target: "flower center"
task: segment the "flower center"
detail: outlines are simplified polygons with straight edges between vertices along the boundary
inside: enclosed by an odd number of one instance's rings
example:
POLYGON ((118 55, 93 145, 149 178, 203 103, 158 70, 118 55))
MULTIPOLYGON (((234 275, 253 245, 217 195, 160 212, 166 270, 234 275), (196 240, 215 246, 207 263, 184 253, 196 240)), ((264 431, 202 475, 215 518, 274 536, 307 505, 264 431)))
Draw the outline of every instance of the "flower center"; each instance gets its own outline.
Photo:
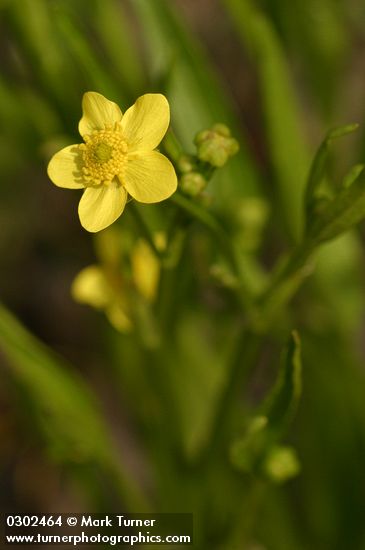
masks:
POLYGON ((95 155, 98 161, 101 162, 105 162, 109 161, 112 155, 113 148, 105 142, 100 142, 95 148, 95 155))
POLYGON ((106 185, 110 184, 114 177, 122 174, 126 164, 128 147, 117 124, 115 127, 107 127, 103 130, 95 131, 90 135, 84 136, 85 143, 80 145, 83 155, 84 166, 82 167, 84 178, 92 185, 104 184, 106 185))

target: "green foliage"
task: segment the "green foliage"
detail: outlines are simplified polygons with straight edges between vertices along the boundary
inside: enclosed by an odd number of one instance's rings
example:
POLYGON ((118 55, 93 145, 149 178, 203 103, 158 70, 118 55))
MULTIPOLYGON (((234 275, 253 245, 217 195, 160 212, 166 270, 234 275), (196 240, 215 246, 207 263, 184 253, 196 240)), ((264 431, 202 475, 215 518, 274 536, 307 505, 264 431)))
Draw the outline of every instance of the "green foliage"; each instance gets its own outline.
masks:
POLYGON ((132 100, 135 95, 141 95, 144 91, 144 84, 146 79, 141 61, 139 57, 135 37, 132 32, 125 13, 125 5, 119 3, 114 0, 97 0, 94 2, 95 16, 91 18, 91 24, 96 30, 107 55, 110 64, 113 68, 113 79, 117 80, 119 84, 118 88, 119 92, 123 89, 125 94, 132 100))
POLYGON ((360 222, 365 216, 365 180, 363 166, 360 172, 357 166, 355 172, 351 172, 350 177, 352 181, 350 185, 345 187, 339 191, 333 200, 328 200, 321 208, 319 212, 311 221, 308 231, 308 238, 313 240, 317 244, 333 239, 352 228, 356 224, 360 222))
POLYGON ((283 50, 274 28, 264 14, 258 10, 250 0, 225 0, 225 4, 242 41, 249 49, 254 60, 260 81, 261 103, 266 125, 266 135, 268 143, 268 148, 275 175, 279 198, 285 225, 292 239, 296 241, 300 238, 303 226, 302 213, 302 198, 309 161, 309 154, 304 140, 298 115, 299 110, 287 64, 283 50))
POLYGON ((327 122, 337 118, 338 97, 342 87, 341 74, 345 70, 347 57, 350 53, 351 41, 351 33, 349 33, 348 24, 349 13, 344 2, 334 2, 330 0, 324 0, 319 3, 315 0, 309 0, 299 5, 289 0, 265 0, 263 4, 268 7, 270 15, 280 33, 291 55, 300 66, 299 73, 316 109, 320 109, 327 122))
MULTIPOLYGON (((264 473, 270 477, 271 467, 275 471, 277 461, 281 463, 283 448, 277 446, 287 431, 297 409, 301 393, 301 369, 300 342, 298 334, 293 332, 283 355, 282 365, 275 385, 254 418, 248 424, 245 435, 234 442, 231 449, 231 458, 234 465, 242 471, 254 473, 264 473)), ((289 458, 286 450, 284 456, 284 471, 277 475, 278 481, 284 480, 286 476, 290 477, 294 470, 294 459, 289 458), (285 472, 285 463, 288 467, 285 472)), ((272 480, 276 477, 273 471, 272 480)))
MULTIPOLYGON (((353 3, 309 0, 300 6, 288 0, 224 0, 220 5, 166 0, 13 0, 0 2, 3 56, 0 84, 0 155, 2 220, 0 281, 5 303, 27 315, 28 330, 4 307, 0 306, 0 352, 4 359, 4 377, 21 397, 12 407, 48 459, 67 472, 66 480, 82 480, 85 502, 108 510, 123 506, 132 511, 194 511, 197 549, 240 548, 360 550, 365 542, 362 481, 365 438, 361 336, 364 309, 363 246, 353 229, 365 218, 365 180, 361 138, 337 139, 353 133, 358 124, 344 125, 342 121, 363 119, 358 65, 363 43, 360 0, 353 3), (45 164, 56 150, 75 141, 82 93, 93 89, 118 102, 124 111, 141 93, 164 92, 171 105, 171 127, 160 147, 176 166, 180 189, 167 201, 155 206, 127 204, 113 239, 106 232, 96 236, 96 260, 87 237, 69 214, 71 204, 46 181, 45 164), (96 261, 114 273, 115 283, 127 294, 135 330, 128 335, 118 333, 97 315, 70 303, 66 293, 75 272, 96 261), (142 240, 148 244, 160 270, 155 297, 149 301, 138 294, 132 271, 133 247, 142 240), (50 341, 64 342, 85 366, 95 356, 103 358, 102 388, 88 383, 76 370, 30 333, 32 329, 50 341), (279 349, 295 325, 303 338, 303 396, 300 408, 302 365, 299 336, 294 331, 283 354, 276 382, 259 404, 267 382, 273 350, 279 349), (100 406, 98 395, 111 389, 107 417, 100 406), (317 134, 331 129, 310 161, 317 134), (63 318, 75 320, 70 327, 61 326, 63 318)), ((3 450, 7 452, 6 418, 3 450)), ((9 462, 17 463, 16 451, 9 462)))
POLYGON ((134 505, 143 506, 143 501, 122 470, 122 458, 118 456, 104 419, 92 393, 83 380, 74 372, 57 356, 28 332, 21 325, 2 305, 0 311, 0 348, 11 371, 10 375, 23 390, 27 398, 39 430, 50 453, 56 461, 69 463, 77 465, 93 463, 98 465, 107 475, 113 475, 120 486, 121 496, 134 505))
POLYGON ((355 165, 346 176, 339 191, 332 188, 325 195, 321 194, 324 179, 328 178, 327 163, 330 147, 333 140, 351 133, 358 128, 357 123, 336 128, 330 131, 319 148, 314 158, 308 181, 306 193, 307 225, 307 239, 317 245, 323 242, 331 240, 346 232, 362 220, 365 216, 365 196, 364 165, 360 164, 355 165))
MULTIPOLYGON (((326 172, 328 157, 332 141, 356 131, 358 128, 358 124, 352 124, 350 125, 342 126, 329 131, 314 157, 308 179, 305 196, 305 203, 308 216, 311 214, 311 210, 314 206, 314 202, 320 190, 320 187, 326 175, 326 172)), ((350 172, 350 181, 347 181, 346 186, 348 186, 358 174, 356 169, 356 173, 350 172)))

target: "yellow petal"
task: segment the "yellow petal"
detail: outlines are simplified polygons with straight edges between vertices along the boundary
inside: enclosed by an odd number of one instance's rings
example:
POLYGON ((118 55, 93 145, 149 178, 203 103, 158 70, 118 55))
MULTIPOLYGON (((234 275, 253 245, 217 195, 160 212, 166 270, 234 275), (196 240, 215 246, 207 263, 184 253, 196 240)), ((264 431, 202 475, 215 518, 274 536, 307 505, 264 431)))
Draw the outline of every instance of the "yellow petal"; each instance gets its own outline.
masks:
POLYGON ((122 117, 122 112, 117 104, 107 99, 102 95, 96 92, 88 92, 83 95, 82 104, 83 115, 79 123, 79 133, 83 136, 90 134, 94 131, 104 129, 106 125, 110 125, 114 126, 115 123, 121 121, 122 117))
POLYGON ((115 329, 123 333, 129 333, 133 327, 132 323, 121 305, 117 303, 113 303, 107 308, 105 312, 107 316, 109 321, 115 329))
POLYGON ((83 227, 90 232, 96 232, 106 228, 114 222, 122 213, 127 199, 127 193, 117 180, 113 180, 109 185, 101 185, 97 187, 90 187, 86 188, 80 201, 78 211, 80 220, 83 227))
POLYGON ((54 155, 49 162, 47 170, 49 177, 54 184, 60 187, 73 189, 76 188, 81 188, 85 187, 83 180, 82 168, 83 162, 82 153, 80 150, 78 145, 72 145, 64 148, 54 155))
POLYGON ((130 195, 139 202, 146 203, 155 203, 166 199, 176 191, 177 185, 177 177, 173 166, 169 160, 163 155, 155 151, 146 151, 128 161, 121 180, 130 195))
POLYGON ((103 309, 109 305, 112 298, 112 291, 103 271, 98 265, 90 265, 77 274, 73 282, 71 288, 71 293, 74 300, 80 303, 87 304, 97 309, 103 309))
POLYGON ((160 264, 158 260, 147 242, 142 239, 139 239, 133 249, 131 256, 131 264, 133 280, 139 292, 147 301, 152 302, 156 296, 156 294, 160 272, 160 264))
POLYGON ((161 94, 145 94, 138 99, 133 106, 128 109, 123 116, 121 125, 123 134, 127 142, 130 151, 134 151, 138 149, 148 150, 152 150, 156 148, 164 136, 169 125, 170 117, 169 105, 167 99, 161 94))

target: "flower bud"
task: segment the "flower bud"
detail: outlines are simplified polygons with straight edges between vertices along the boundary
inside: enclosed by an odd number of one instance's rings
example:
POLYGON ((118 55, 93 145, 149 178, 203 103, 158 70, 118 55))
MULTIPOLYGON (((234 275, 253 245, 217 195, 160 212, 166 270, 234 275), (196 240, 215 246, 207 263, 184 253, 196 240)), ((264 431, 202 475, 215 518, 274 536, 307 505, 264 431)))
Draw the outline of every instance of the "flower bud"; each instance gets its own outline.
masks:
POLYGON ((196 136, 194 140, 194 142, 197 146, 201 143, 205 141, 209 136, 210 135, 210 131, 208 130, 202 130, 204 131, 200 131, 196 136))
POLYGON ((197 172, 190 172, 183 175, 180 179, 180 187, 183 192, 190 196, 194 197, 198 195, 206 188, 207 182, 201 174, 197 172))
POLYGON ((223 124, 216 124, 209 130, 203 130, 197 134, 194 141, 197 147, 197 155, 200 160, 208 163, 215 167, 222 167, 228 160, 232 156, 237 153, 239 146, 237 141, 231 137, 229 128, 223 124))
POLYGON ((300 463, 296 453, 292 447, 284 446, 276 446, 270 450, 263 464, 263 472, 270 480, 276 483, 282 483, 296 476, 300 470, 300 463))
POLYGON ((195 163, 194 159, 191 155, 183 154, 178 158, 177 165, 178 170, 182 173, 186 173, 191 172, 193 171, 195 167, 195 163))

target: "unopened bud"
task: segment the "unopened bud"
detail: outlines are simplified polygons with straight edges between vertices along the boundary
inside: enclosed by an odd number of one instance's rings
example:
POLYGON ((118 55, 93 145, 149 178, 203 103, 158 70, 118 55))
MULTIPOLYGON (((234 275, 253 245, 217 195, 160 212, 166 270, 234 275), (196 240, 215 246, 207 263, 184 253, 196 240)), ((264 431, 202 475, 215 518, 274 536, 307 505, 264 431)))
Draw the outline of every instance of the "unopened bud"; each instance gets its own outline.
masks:
POLYGON ((180 179, 180 187, 183 192, 190 196, 194 197, 198 195, 206 188, 207 182, 201 174, 197 172, 190 172, 183 175, 180 179))
POLYGON ((199 159, 210 164, 215 167, 221 167, 226 163, 229 158, 238 152, 239 146, 237 141, 231 137, 229 128, 223 124, 215 124, 211 129, 202 131, 197 134, 194 141, 197 147, 197 155, 199 159))
POLYGON ((195 166, 194 157, 190 156, 192 155, 182 154, 179 158, 177 162, 177 168, 178 168, 180 172, 185 173, 191 172, 194 170, 195 166))
POLYGON ((300 463, 296 453, 292 447, 284 446, 276 446, 270 450, 263 464, 263 472, 270 480, 276 483, 282 483, 296 476, 300 470, 300 463))
POLYGON ((204 131, 200 131, 195 137, 194 142, 197 146, 208 138, 210 134, 210 130, 202 130, 204 131))

